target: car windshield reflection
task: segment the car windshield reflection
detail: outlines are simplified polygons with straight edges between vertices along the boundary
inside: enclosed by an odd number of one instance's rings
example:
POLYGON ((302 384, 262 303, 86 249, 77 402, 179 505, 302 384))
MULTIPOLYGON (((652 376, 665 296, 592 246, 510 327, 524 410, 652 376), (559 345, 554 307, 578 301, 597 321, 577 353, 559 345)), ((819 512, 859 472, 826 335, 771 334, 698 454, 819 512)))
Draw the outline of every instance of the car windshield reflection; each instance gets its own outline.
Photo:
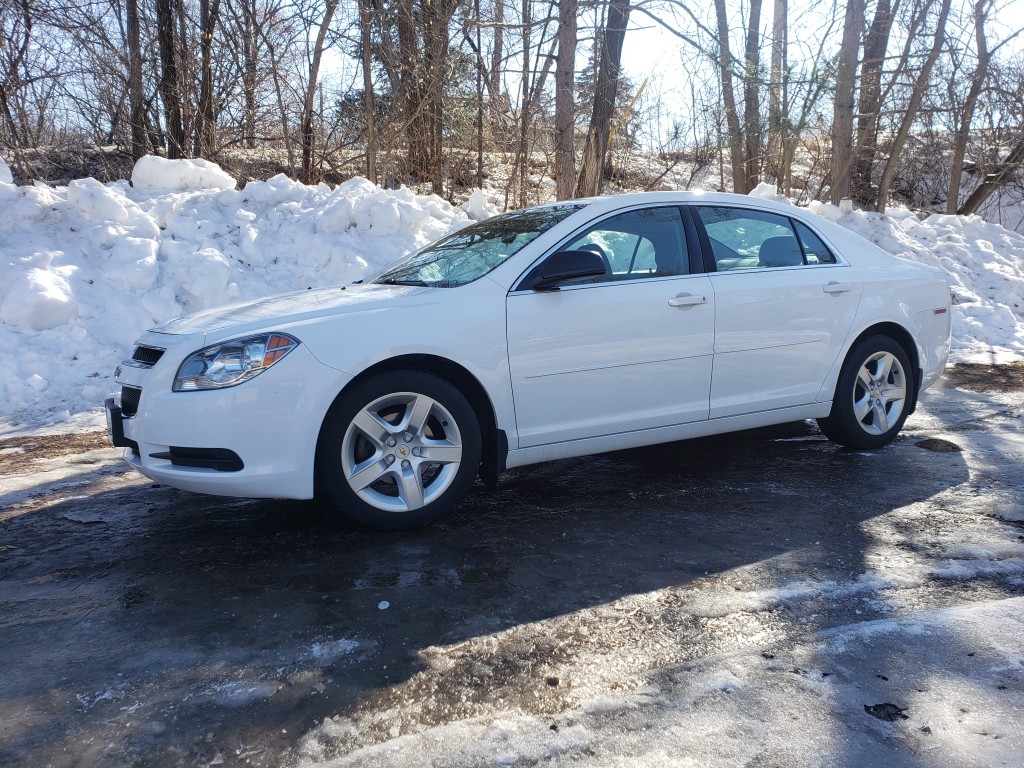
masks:
POLYGON ((538 237, 572 214, 585 206, 579 203, 550 206, 506 213, 471 225, 414 254, 378 275, 372 282, 379 284, 442 287, 457 287, 474 281, 487 274, 538 237))

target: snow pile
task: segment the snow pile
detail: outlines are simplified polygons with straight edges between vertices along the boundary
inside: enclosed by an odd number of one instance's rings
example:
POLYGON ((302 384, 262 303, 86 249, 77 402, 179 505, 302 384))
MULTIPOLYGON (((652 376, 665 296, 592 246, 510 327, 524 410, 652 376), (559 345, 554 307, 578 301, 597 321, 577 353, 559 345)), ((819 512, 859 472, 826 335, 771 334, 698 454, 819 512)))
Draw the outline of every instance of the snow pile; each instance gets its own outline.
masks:
POLYGON ((215 163, 201 159, 186 159, 170 160, 152 155, 138 159, 132 174, 132 186, 138 189, 152 189, 179 191, 183 192, 209 189, 228 190, 236 188, 236 181, 215 163))
MULTIPOLYGON (((306 288, 356 281, 472 220, 466 213, 436 196, 420 196, 407 189, 385 190, 359 177, 336 188, 302 185, 282 175, 235 190, 233 178, 206 161, 169 161, 151 157, 140 160, 133 174, 134 188, 123 182, 104 185, 90 178, 73 181, 66 187, 0 185, 0 344, 8 352, 0 373, 1 422, 39 424, 65 420, 70 414, 96 408, 113 390, 112 372, 133 341, 145 330, 174 317, 221 304, 306 288)), ((473 208, 475 215, 489 208, 482 199, 473 208)))
POLYGON ((13 184, 13 176, 11 171, 5 160, 0 156, 0 183, 9 184, 13 184))

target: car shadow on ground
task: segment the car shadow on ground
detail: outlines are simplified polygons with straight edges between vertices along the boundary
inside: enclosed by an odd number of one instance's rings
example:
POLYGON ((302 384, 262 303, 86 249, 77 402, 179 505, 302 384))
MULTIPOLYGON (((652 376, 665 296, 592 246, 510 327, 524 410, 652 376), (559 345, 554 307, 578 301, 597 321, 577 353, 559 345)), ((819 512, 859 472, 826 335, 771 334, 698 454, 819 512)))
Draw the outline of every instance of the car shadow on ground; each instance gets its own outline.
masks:
MULTIPOLYGON (((883 450, 858 454, 832 445, 806 422, 765 430, 557 462, 507 472, 496 492, 477 486, 454 515, 424 530, 385 534, 359 529, 313 503, 219 499, 144 484, 40 507, 3 522, 1 574, 5 617, 0 627, 0 696, 4 726, 0 762, 71 764, 69 757, 94 748, 97 762, 140 759, 153 766, 205 753, 204 733, 229 732, 240 742, 259 745, 283 729, 293 734, 408 680, 423 667, 423 652, 668 587, 698 589, 702 578, 766 561, 778 581, 861 561, 861 522, 933 496, 969 478, 962 454, 925 451, 904 437, 883 450)), ((693 653, 714 651, 712 639, 693 653)))

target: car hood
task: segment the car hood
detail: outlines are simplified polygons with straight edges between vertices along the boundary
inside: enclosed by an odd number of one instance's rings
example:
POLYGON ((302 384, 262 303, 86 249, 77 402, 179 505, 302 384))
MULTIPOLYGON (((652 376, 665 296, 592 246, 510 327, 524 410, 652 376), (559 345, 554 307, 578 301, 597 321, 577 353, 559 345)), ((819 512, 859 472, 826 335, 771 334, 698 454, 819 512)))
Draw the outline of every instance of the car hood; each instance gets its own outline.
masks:
POLYGON ((391 302, 429 289, 417 286, 400 286, 370 284, 337 287, 296 292, 272 296, 201 311, 174 319, 152 329, 156 333, 176 335, 206 334, 231 328, 246 330, 272 323, 276 325, 285 325, 326 315, 360 311, 373 308, 381 302, 391 302))

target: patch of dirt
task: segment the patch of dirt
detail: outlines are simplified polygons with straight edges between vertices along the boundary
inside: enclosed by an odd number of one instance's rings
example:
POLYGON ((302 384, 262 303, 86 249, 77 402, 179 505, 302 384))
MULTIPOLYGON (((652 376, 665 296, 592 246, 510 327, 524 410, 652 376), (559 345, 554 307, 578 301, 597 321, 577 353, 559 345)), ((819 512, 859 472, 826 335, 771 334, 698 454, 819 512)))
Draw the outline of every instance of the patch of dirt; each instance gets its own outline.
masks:
POLYGON ((1001 392, 1024 391, 1024 362, 1016 362, 1003 365, 969 364, 960 364, 949 368, 945 371, 944 380, 949 384, 958 388, 973 391, 1001 392))
POLYGON ((88 433, 39 436, 9 438, 0 440, 0 475, 25 474, 32 468, 26 465, 42 460, 68 455, 75 455, 102 448, 111 448, 106 432, 90 432, 88 433))

